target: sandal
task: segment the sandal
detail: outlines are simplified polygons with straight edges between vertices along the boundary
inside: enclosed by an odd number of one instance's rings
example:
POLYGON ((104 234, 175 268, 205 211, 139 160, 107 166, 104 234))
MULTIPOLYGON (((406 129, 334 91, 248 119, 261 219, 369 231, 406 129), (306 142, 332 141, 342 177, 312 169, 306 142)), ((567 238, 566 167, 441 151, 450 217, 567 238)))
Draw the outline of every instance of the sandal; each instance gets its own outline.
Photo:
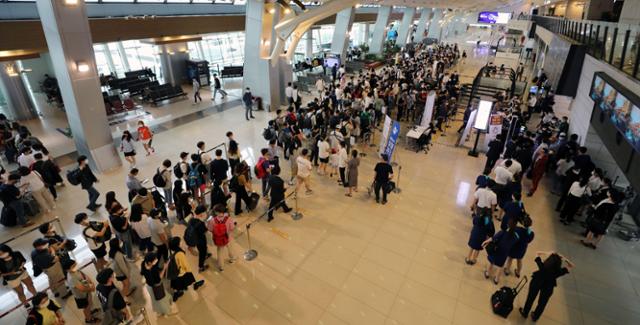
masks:
POLYGON ((466 258, 465 259, 465 263, 468 265, 472 265, 472 261, 470 259, 466 258))
POLYGON ((499 281, 497 277, 494 277, 493 281, 495 285, 498 285, 499 283, 499 281))
POLYGON ((514 274, 516 277, 516 278, 520 278, 520 273, 517 269, 516 271, 515 269, 514 274))
POLYGON ((489 279, 490 276, 489 275, 488 270, 487 272, 485 269, 484 274, 485 279, 489 279))

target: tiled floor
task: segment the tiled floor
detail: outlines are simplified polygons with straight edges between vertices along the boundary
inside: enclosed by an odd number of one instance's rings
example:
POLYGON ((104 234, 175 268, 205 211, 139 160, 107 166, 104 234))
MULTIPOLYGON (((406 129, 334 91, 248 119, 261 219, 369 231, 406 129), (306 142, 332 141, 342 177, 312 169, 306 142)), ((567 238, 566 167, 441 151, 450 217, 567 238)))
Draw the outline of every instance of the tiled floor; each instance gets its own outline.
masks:
MULTIPOLYGON (((259 254, 256 260, 249 262, 242 260, 220 272, 208 271, 198 275, 208 282, 199 292, 188 292, 177 304, 180 312, 177 316, 158 319, 149 311, 152 324, 316 324, 323 325, 346 324, 479 324, 526 323, 515 310, 507 320, 492 315, 488 298, 498 287, 483 278, 484 254, 475 267, 464 264, 471 221, 468 210, 475 178, 482 168, 485 159, 468 157, 466 149, 453 147, 455 125, 446 137, 437 137, 432 150, 427 155, 398 148, 396 160, 402 167, 399 194, 391 194, 388 205, 376 205, 365 189, 373 177, 374 152, 368 147, 360 168, 359 192, 352 198, 346 197, 334 179, 313 175, 314 195, 300 198, 298 204, 305 217, 297 222, 279 212, 273 223, 259 222, 251 229, 252 244, 259 254)), ((557 250, 572 259, 577 266, 574 272, 562 278, 539 324, 640 324, 640 258, 637 245, 608 236, 596 252, 579 245, 579 227, 567 228, 558 223, 552 207, 556 198, 547 192, 548 183, 544 182, 534 197, 525 199, 526 206, 533 219, 536 236, 525 259, 525 274, 532 274, 534 253, 539 250, 557 250)), ((164 158, 175 160, 179 150, 194 151, 196 141, 203 140, 210 146, 223 142, 225 131, 233 130, 247 159, 253 164, 257 151, 265 145, 260 133, 270 117, 267 113, 258 113, 255 121, 245 123, 242 108, 236 107, 160 133, 156 136, 157 155, 139 158, 143 177, 150 178, 164 158)), ((75 186, 62 189, 57 211, 68 234, 77 237, 80 230, 72 223, 72 216, 86 205, 85 193, 75 186)), ((100 176, 101 181, 97 186, 100 191, 116 190, 119 198, 125 200, 125 168, 100 176)), ((69 299, 63 306, 67 324, 82 324, 82 316, 69 299)), ((247 248, 247 238, 241 226, 232 245, 236 255, 241 255, 247 248)), ((461 71, 462 75, 473 75, 480 59, 469 59, 461 71)), ((22 323, 24 311, 20 311, 0 320, 1 324, 22 323)), ((3 239, 22 230, 0 228, 3 239)), ((31 248, 26 238, 17 246, 27 253, 31 248)), ((513 285, 518 281, 513 277, 505 277, 500 285, 513 285)), ((0 301, 15 302, 13 293, 4 293, 0 301)), ((134 307, 145 304, 146 294, 134 300, 134 307)), ((517 298, 516 308, 524 303, 526 291, 517 298)), ((244 224, 256 215, 238 218, 238 224, 244 224)), ((173 233, 182 235, 183 227, 176 226, 173 233)), ((262 201, 258 211, 267 209, 262 201)), ((105 217, 102 210, 96 218, 105 217)))

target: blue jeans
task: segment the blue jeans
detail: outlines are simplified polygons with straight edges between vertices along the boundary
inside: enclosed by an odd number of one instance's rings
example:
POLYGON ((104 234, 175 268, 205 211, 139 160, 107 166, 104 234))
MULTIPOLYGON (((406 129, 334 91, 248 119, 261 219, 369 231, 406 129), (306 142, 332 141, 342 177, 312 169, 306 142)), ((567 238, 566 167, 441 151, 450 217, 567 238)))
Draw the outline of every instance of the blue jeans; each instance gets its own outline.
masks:
POLYGON ((133 244, 131 234, 132 229, 127 231, 121 233, 117 232, 116 231, 116 236, 123 244, 123 248, 128 259, 133 259, 133 244))
POLYGON ((261 179, 262 185, 262 196, 266 198, 269 193, 270 187, 268 182, 269 178, 269 176, 267 175, 261 179))
POLYGON ((23 203, 21 199, 17 199, 19 200, 12 201, 8 206, 12 209, 14 210, 16 216, 17 224, 22 225, 26 224, 28 221, 26 218, 23 203))
POLYGON ((248 121, 251 118, 249 117, 253 117, 252 110, 252 105, 246 105, 245 103, 245 116, 248 121))
POLYGON ((95 210, 97 206, 96 202, 100 194, 93 186, 90 187, 84 190, 88 191, 87 192, 89 196, 89 205, 86 207, 91 210, 95 210))
POLYGON ((162 190, 164 194, 164 198, 167 205, 168 206, 172 204, 173 204, 172 188, 163 189, 162 190))

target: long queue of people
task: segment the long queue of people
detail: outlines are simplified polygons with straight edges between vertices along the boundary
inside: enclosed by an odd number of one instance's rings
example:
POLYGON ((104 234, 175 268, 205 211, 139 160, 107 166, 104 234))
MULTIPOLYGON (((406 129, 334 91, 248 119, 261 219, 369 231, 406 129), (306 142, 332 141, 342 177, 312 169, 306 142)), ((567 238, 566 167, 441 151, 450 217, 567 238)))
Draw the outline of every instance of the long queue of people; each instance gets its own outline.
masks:
MULTIPOLYGON (((577 135, 566 136, 569 128, 567 118, 557 119, 549 106, 542 108, 530 107, 529 112, 543 112, 536 132, 520 131, 520 124, 515 128, 506 123, 501 134, 490 142, 484 171, 476 180, 477 187, 472 205, 473 225, 468 243, 470 250, 465 262, 470 265, 476 264, 480 251, 486 250, 489 265, 484 272, 485 277, 499 283, 501 274, 508 275, 512 273, 512 261, 516 259, 515 277, 521 277, 522 263, 529 245, 535 237, 532 225, 536 217, 529 215, 522 199, 524 193, 533 196, 545 174, 551 176, 553 183, 552 193, 560 196, 556 208, 559 213, 558 220, 565 225, 570 226, 578 214, 585 215, 583 224, 586 228, 580 241, 584 246, 595 249, 615 217, 624 196, 592 161, 587 148, 579 145, 577 135), (523 178, 531 179, 530 186, 523 182, 523 178), (494 225, 494 218, 500 222, 498 230, 494 225), (530 187, 525 193, 525 186, 530 187)), ((538 268, 533 275, 525 305, 520 311, 523 317, 528 317, 537 296, 538 304, 531 316, 534 321, 540 317, 553 292, 557 278, 567 273, 575 265, 565 257, 555 252, 538 252, 535 262, 538 268)), ((518 99, 509 99, 505 97, 495 112, 504 115, 510 123, 530 119, 521 111, 518 99)))

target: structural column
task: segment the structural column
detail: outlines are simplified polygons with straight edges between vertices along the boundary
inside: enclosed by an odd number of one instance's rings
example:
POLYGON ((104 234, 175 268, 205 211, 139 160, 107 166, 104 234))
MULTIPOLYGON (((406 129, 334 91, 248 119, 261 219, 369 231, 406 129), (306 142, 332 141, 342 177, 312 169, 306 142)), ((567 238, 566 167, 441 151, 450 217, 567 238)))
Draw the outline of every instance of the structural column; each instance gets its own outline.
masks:
POLYGON ((628 0, 623 2, 622 10, 620 14, 619 23, 634 25, 640 24, 640 1, 635 0, 628 0))
POLYGON ((365 24, 364 22, 364 39, 363 44, 365 44, 369 45, 370 41, 370 23, 366 22, 365 24))
POLYGON ((120 166, 121 162, 115 148, 110 130, 102 97, 93 48, 91 35, 84 1, 79 1, 74 5, 66 5, 65 1, 53 0, 38 0, 37 6, 51 58, 65 106, 67 116, 74 140, 79 154, 87 156, 92 167, 101 172, 120 166))
POLYGON ((402 47, 407 44, 409 35, 413 25, 414 17, 417 10, 413 7, 406 7, 403 11, 403 18, 398 28, 398 37, 396 41, 396 45, 402 47))
POLYGON ((433 15, 430 22, 428 32, 428 38, 432 38, 436 39, 440 42, 441 27, 440 20, 442 20, 443 16, 443 10, 441 9, 434 9, 433 11, 433 15))
POLYGON ((312 59, 313 57, 313 33, 311 27, 305 34, 305 43, 306 41, 305 52, 306 58, 312 59))
POLYGON ((414 37, 414 42, 419 43, 426 37, 426 31, 427 25, 429 22, 429 18, 431 17, 432 9, 430 8, 422 8, 421 10, 421 14, 417 27, 414 37))
POLYGON ((266 3, 262 1, 248 1, 246 5, 245 24, 245 59, 243 79, 244 88, 249 87, 253 95, 262 98, 265 108, 274 110, 285 104, 284 85, 291 81, 293 76, 292 67, 282 56, 277 58, 277 62, 272 63, 269 57, 276 43, 275 32, 274 28, 285 14, 284 8, 278 3, 266 3))
POLYGON ((382 53, 385 39, 386 35, 386 29, 390 18, 392 7, 388 6, 382 6, 378 8, 377 20, 375 24, 370 46, 370 53, 377 54, 382 53))
POLYGON ((25 120, 33 118, 37 116, 31 99, 20 75, 18 64, 14 61, 0 62, 0 88, 6 99, 8 107, 7 114, 9 115, 8 118, 18 120, 25 120))
POLYGON ((331 52, 334 54, 339 54, 342 60, 344 61, 350 37, 350 31, 352 27, 355 16, 355 9, 351 7, 341 11, 337 13, 335 23, 335 28, 332 40, 332 45, 331 52))
POLYGON ((169 83, 173 85, 180 85, 184 83, 191 83, 188 79, 186 62, 189 58, 188 48, 186 42, 180 42, 176 43, 158 45, 159 50, 162 73, 165 83, 169 83))

